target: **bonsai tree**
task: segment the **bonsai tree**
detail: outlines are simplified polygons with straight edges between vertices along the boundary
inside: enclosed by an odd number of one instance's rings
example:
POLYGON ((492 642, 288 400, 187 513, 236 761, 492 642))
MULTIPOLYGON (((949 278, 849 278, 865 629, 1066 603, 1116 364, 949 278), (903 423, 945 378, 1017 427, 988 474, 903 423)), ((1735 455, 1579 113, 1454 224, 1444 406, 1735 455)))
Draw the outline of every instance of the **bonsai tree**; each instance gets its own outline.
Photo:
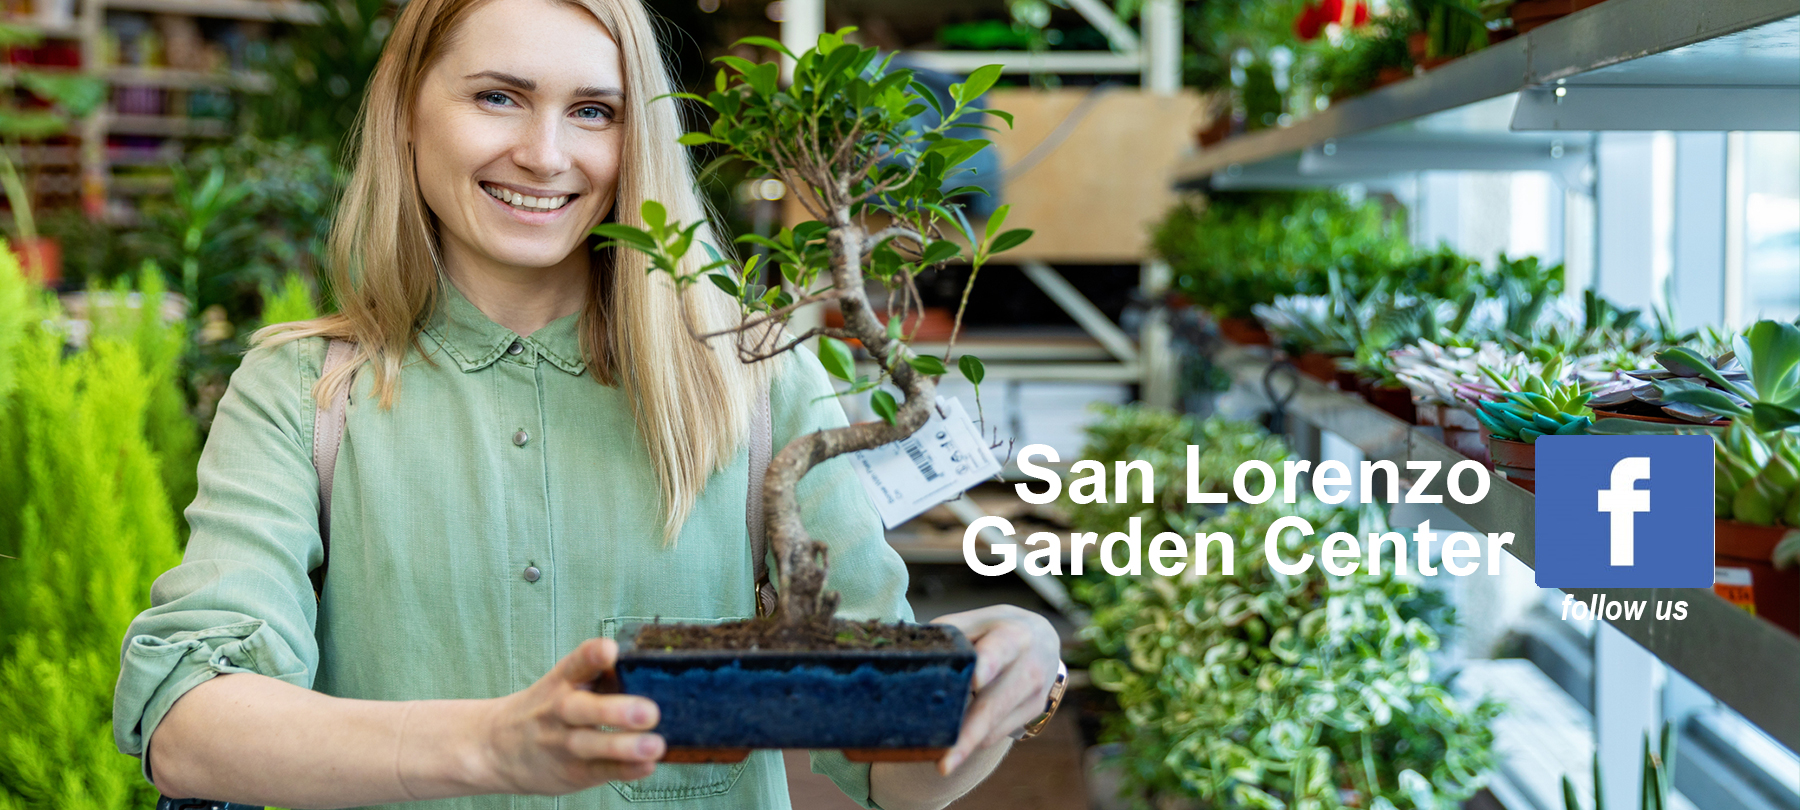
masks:
MULTIPOLYGON (((631 248, 649 256, 650 272, 665 272, 683 293, 698 283, 712 284, 739 302, 742 314, 735 326, 708 334, 688 323, 694 340, 731 339, 745 364, 770 360, 818 337, 820 361, 829 373, 850 384, 846 394, 870 392, 870 405, 880 420, 799 436, 772 456, 765 480, 766 527, 777 562, 779 598, 773 625, 780 633, 825 625, 835 613, 837 594, 825 592, 826 545, 810 538, 800 519, 795 487, 807 472, 831 458, 905 439, 926 423, 948 359, 916 353, 903 326, 923 301, 914 280, 920 273, 965 256, 973 268, 956 314, 957 331, 977 272, 993 255, 1017 246, 1031 235, 1026 229, 1003 230, 1007 207, 1000 207, 978 235, 942 190, 961 164, 989 145, 986 140, 954 138, 944 133, 986 113, 1011 124, 1008 114, 972 106, 998 79, 1000 66, 985 66, 949 89, 954 102, 947 108, 907 70, 894 68, 875 50, 844 41, 849 29, 820 35, 817 47, 797 57, 773 39, 752 36, 738 43, 780 50, 794 60, 793 82, 782 87, 778 66, 724 55, 712 93, 672 95, 701 104, 715 116, 709 131, 684 135, 683 145, 715 145, 723 154, 705 168, 740 159, 756 170, 787 181, 813 220, 779 231, 774 237, 746 236, 738 240, 766 248, 769 259, 753 258, 739 267, 706 244, 712 260, 691 270, 680 261, 695 245, 702 222, 670 222, 664 205, 646 200, 640 211, 642 226, 606 223, 593 231, 609 240, 602 245, 631 248), (841 310, 844 325, 816 327, 794 334, 781 327, 801 308, 830 302, 841 310), (857 375, 848 340, 858 342, 879 370, 874 378, 857 375), (870 279, 886 286, 885 325, 865 289, 870 279), (937 125, 918 128, 913 118, 929 108, 937 112, 937 125), (968 249, 946 237, 952 224, 966 237, 968 249), (876 387, 890 381, 902 397, 876 387)), ((985 373, 979 359, 964 355, 957 366, 977 386, 985 373)))

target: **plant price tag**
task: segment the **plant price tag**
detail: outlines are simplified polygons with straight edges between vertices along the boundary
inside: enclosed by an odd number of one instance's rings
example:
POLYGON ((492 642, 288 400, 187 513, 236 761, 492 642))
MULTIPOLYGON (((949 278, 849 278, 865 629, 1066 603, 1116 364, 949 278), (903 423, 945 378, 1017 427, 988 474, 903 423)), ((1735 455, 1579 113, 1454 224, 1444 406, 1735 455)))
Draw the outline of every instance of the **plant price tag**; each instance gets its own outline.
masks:
POLYGON ((901 441, 850 454, 851 461, 888 529, 892 529, 939 503, 953 498, 999 471, 1001 466, 958 400, 939 397, 927 423, 913 435, 901 441))

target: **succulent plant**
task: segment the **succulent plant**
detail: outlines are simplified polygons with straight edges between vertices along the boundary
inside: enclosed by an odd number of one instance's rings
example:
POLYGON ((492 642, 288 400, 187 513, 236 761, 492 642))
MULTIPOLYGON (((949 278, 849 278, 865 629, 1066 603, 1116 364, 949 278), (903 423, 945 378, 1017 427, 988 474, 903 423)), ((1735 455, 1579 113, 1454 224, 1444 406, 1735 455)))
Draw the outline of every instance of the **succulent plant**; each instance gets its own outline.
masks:
POLYGON ((1554 362, 1537 375, 1521 375, 1522 379, 1509 378, 1485 367, 1481 369, 1485 376, 1504 389, 1494 401, 1475 401, 1476 417, 1496 438, 1532 444, 1542 435, 1578 435, 1586 432, 1592 421, 1592 412, 1587 406, 1593 387, 1587 383, 1562 381, 1564 370, 1560 362, 1554 362))
POLYGON ((1653 355, 1661 368, 1629 372, 1629 376, 1646 382, 1630 389, 1594 399, 1591 406, 1657 416, 1657 412, 1698 424, 1718 424, 1727 420, 1748 422, 1752 429, 1762 433, 1800 426, 1800 326, 1766 319, 1751 326, 1733 341, 1734 351, 1710 358, 1691 348, 1677 347, 1653 355))
POLYGON ((1800 527, 1800 438, 1788 431, 1759 434, 1744 424, 1736 423, 1716 437, 1715 516, 1756 525, 1782 525, 1800 527))

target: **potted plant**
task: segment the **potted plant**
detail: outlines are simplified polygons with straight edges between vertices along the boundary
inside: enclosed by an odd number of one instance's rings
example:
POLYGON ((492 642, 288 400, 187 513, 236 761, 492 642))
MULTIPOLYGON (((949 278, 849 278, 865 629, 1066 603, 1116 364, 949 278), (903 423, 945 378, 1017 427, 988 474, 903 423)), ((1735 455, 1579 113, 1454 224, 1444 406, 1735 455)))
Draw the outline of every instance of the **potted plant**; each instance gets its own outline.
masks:
POLYGON ((1578 435, 1586 432, 1592 422, 1592 412, 1585 406, 1591 394, 1579 383, 1554 383, 1557 368, 1542 375, 1532 376, 1525 381, 1524 390, 1501 392, 1499 401, 1477 401, 1476 419, 1488 430, 1489 452, 1494 468, 1509 480, 1528 491, 1535 491, 1535 441, 1543 435, 1578 435))
POLYGON ((1603 417, 1650 418, 1645 421, 1722 425, 1741 420, 1760 433, 1800 426, 1800 326, 1766 319, 1751 326, 1733 340, 1733 349, 1712 359, 1683 346, 1656 353, 1659 369, 1629 372, 1629 376, 1646 382, 1625 391, 1597 399, 1594 404, 1603 417), (1659 417, 1645 408, 1654 408, 1667 416, 1659 417))
POLYGON ((1795 564, 1800 556, 1800 438, 1785 430, 1760 436, 1745 425, 1735 424, 1716 436, 1715 519, 1716 590, 1729 600, 1795 634, 1800 636, 1800 565, 1795 564))
POLYGON ((39 235, 33 215, 31 194, 18 170, 23 161, 21 141, 40 140, 67 132, 72 121, 91 112, 105 99, 106 85, 97 79, 70 71, 36 70, 16 65, 13 58, 19 49, 35 45, 42 37, 30 29, 0 23, 0 49, 6 53, 5 71, 0 71, 0 152, 0 187, 12 212, 15 238, 13 247, 28 277, 48 287, 60 280, 61 252, 58 244, 39 235), (28 106, 19 105, 19 89, 36 102, 28 106))
MULTIPOLYGON (((803 435, 773 453, 764 482, 765 523, 776 561, 778 600, 771 616, 719 625, 655 624, 621 630, 617 673, 621 689, 656 700, 663 712, 659 731, 677 753, 730 761, 764 747, 844 748, 857 757, 936 759, 956 738, 974 664, 972 648, 954 629, 933 625, 858 623, 834 619, 838 594, 826 591, 826 547, 802 526, 796 488, 803 475, 830 458, 903 440, 925 424, 934 405, 937 378, 949 372, 944 359, 915 353, 905 326, 918 306, 917 273, 966 255, 976 275, 988 258, 1027 240, 1030 231, 1003 229, 1007 208, 1000 207, 980 234, 965 230, 969 253, 945 235, 947 226, 965 222, 943 193, 944 180, 988 142, 950 137, 944 131, 984 112, 1006 122, 1011 116, 971 106, 999 78, 1000 66, 983 67, 949 90, 955 103, 939 108, 939 125, 917 132, 912 116, 941 103, 906 70, 893 68, 876 50, 844 41, 846 30, 820 35, 817 48, 796 56, 771 39, 750 37, 740 43, 781 50, 794 60, 792 84, 782 86, 778 66, 725 55, 711 93, 676 93, 713 113, 711 129, 683 136, 683 145, 709 145, 772 176, 791 178, 801 203, 817 220, 782 229, 775 237, 743 236, 768 251, 766 264, 754 258, 738 269, 716 250, 704 265, 682 259, 703 238, 701 222, 672 222, 656 200, 594 229, 611 247, 638 250, 684 294, 729 294, 741 307, 737 325, 708 334, 688 324, 697 341, 727 340, 746 364, 773 359, 816 337, 825 370, 850 384, 848 393, 867 393, 879 420, 803 435), (842 314, 843 326, 820 326, 791 335, 782 326, 796 310, 830 301, 842 314), (856 339, 879 371, 876 380, 856 375, 847 341, 856 339), (866 291, 876 281, 889 290, 884 325, 866 291), (877 386, 884 381, 899 389, 900 398, 877 386), (779 271, 769 282, 758 278, 762 271, 779 271)), ((984 376, 980 360, 964 355, 957 367, 974 384, 984 376)))

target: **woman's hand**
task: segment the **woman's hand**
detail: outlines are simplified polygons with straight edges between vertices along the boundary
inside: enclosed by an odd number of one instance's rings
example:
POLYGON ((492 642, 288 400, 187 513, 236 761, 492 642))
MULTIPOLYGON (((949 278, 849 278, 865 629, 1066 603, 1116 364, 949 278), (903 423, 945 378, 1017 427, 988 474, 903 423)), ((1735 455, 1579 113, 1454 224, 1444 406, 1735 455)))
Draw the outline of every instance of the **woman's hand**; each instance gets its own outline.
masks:
POLYGON ((978 653, 973 681, 974 701, 966 713, 956 744, 939 763, 939 772, 947 776, 974 753, 1000 743, 1042 713, 1057 672, 1060 655, 1060 638, 1048 619, 1016 606, 998 605, 935 618, 934 623, 956 626, 969 638, 978 653))
POLYGON ((533 686, 493 702, 487 721, 486 763, 497 793, 562 795, 616 780, 627 781, 649 776, 666 747, 660 735, 642 732, 655 727, 660 716, 654 702, 637 696, 589 692, 589 684, 614 667, 618 646, 612 639, 591 639, 581 644, 533 686), (600 725, 610 726, 621 731, 602 731, 600 725))

